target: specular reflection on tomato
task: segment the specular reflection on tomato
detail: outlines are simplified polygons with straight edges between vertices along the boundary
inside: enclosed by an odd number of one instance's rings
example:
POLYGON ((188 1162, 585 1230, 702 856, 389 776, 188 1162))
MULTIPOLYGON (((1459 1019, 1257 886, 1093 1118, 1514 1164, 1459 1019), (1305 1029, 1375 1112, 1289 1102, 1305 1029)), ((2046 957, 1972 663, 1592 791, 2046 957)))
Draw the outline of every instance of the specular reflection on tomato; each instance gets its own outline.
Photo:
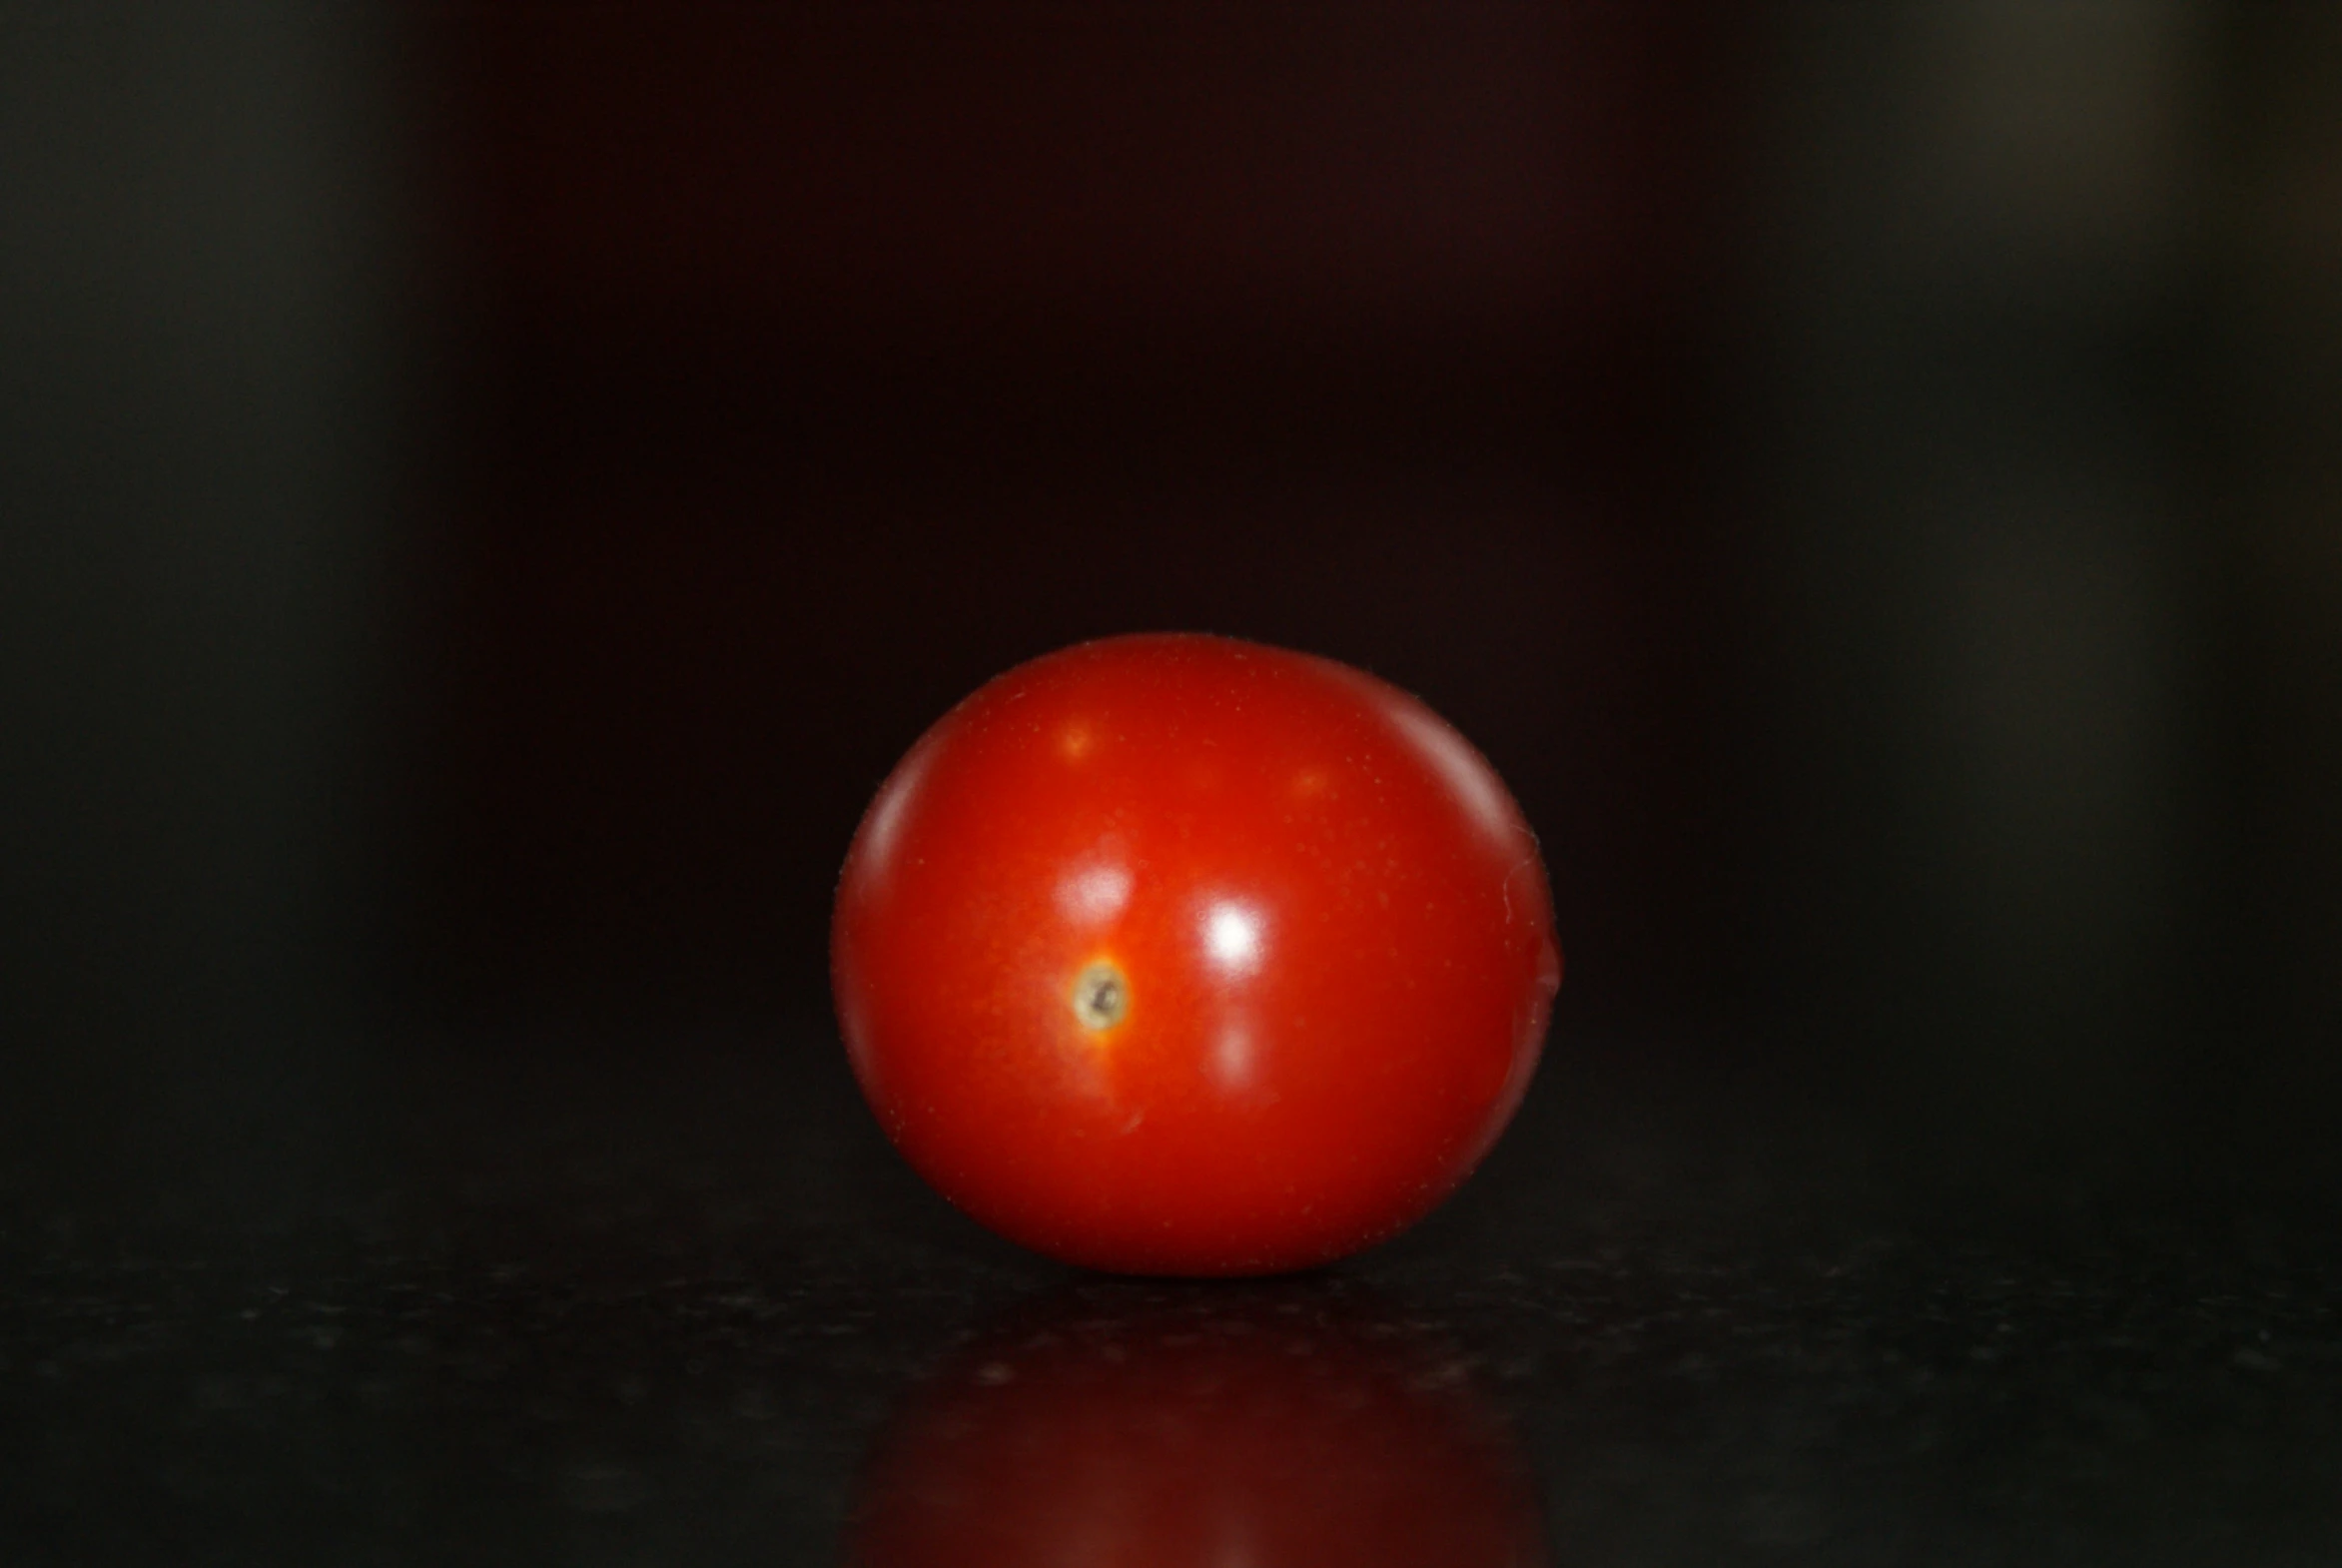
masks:
POLYGON ((1286 1565, 1524 1565, 1548 1560, 1537 1500, 1520 1450, 1454 1350, 1351 1289, 1305 1281, 1235 1290, 1084 1285, 1021 1307, 968 1345, 910 1395, 867 1461, 858 1492, 847 1557, 861 1568, 1105 1562, 1135 1568, 1282 1568, 1286 1565))

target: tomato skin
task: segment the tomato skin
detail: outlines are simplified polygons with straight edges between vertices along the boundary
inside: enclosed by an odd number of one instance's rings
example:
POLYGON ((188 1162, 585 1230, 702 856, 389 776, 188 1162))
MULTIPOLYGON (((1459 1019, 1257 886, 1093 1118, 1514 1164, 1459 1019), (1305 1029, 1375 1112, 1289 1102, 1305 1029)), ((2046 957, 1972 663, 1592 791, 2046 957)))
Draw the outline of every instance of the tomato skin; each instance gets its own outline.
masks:
POLYGON ((1420 701, 1360 671, 1311 655, 1199 634, 1144 634, 1080 644, 1011 669, 966 698, 917 742, 877 793, 846 858, 833 920, 833 985, 859 1083, 894 1144, 941 1193, 1002 1235, 1064 1260, 1111 1271, 1172 1274, 1262 1274, 1326 1262, 1399 1232, 1447 1196, 1481 1159, 1518 1106, 1536 1064, 1560 970, 1544 869, 1526 822, 1488 764, 1420 701))

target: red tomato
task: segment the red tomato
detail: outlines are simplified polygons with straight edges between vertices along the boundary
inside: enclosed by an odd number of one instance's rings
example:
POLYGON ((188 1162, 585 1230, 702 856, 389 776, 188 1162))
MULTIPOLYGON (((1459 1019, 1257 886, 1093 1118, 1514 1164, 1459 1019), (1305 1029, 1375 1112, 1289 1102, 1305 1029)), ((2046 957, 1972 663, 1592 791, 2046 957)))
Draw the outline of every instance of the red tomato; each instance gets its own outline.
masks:
POLYGON ((1536 1064, 1560 970, 1544 870, 1532 834, 1499 778, 1466 741, 1418 700, 1358 670, 1310 655, 1204 635, 1154 634, 1083 643, 1010 670, 965 699, 919 740, 878 792, 847 855, 833 921, 833 980, 846 1043, 863 1090, 898 1149, 944 1195, 1002 1235, 1064 1260, 1109 1270, 1176 1274, 1257 1274, 1323 1263, 1399 1232, 1444 1199, 1483 1157, 1517 1107, 1536 1064))

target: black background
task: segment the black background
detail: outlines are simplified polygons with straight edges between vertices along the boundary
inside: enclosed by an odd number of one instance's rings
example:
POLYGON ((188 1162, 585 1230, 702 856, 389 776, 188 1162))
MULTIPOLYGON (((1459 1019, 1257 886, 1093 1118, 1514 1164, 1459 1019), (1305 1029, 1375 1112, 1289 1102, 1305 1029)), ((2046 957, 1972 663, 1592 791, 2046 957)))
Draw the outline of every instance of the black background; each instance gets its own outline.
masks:
MULTIPOLYGON (((860 1118, 826 1021, 825 930, 833 873, 868 793, 927 722, 997 669, 1082 636, 1164 626, 1227 632, 1343 657, 1424 695, 1497 763, 1544 841, 1569 968, 1544 1080, 1491 1171, 1384 1271, 1452 1304, 1512 1260, 1592 1256, 1619 1234, 1709 1236, 1716 1269, 1772 1278, 1809 1221, 1826 1257, 1920 1256, 1983 1213, 2000 1239, 1939 1279, 1972 1321, 2004 1273, 2043 1301, 2065 1260, 2107 1301, 2231 1299, 2323 1276, 2342 1085, 2342 504, 2331 434, 2342 411, 2342 37, 2329 10, 2205 3, 2070 13, 1982 7, 779 8, 471 5, 288 15, 263 6, 0 11, 0 1128, 24 1369, 79 1330, 25 1280, 71 1276, 129 1235, 150 1261, 307 1236, 292 1276, 409 1281, 405 1236, 468 1296, 500 1266, 646 1273, 664 1244, 710 1281, 840 1228, 863 1238, 809 1318, 923 1278, 950 1303, 1012 1293, 1023 1269, 911 1183, 860 1118)), ((2189 1463, 2241 1430, 2322 1452, 2313 1391, 2247 1416, 2183 1376, 2184 1395, 2130 1397, 2189 1463)), ((1905 1346, 1926 1270, 1906 1289, 1790 1297, 1905 1346)), ((1555 1344, 1550 1299, 1484 1325, 1485 1343, 1555 1344)), ((1650 1547, 1627 1494, 1584 1481, 1620 1552, 1650 1547)), ((2008 1433, 1957 1401, 1915 1424, 1983 1447, 2008 1433)), ((1971 1502, 2006 1477, 1920 1469, 1922 1491, 1971 1502)), ((2238 1495, 2209 1482, 2173 1518, 2239 1518, 2238 1495)), ((1548 1432, 1556 1385, 1531 1379, 1509 1397, 1548 1432)), ((1808 1498, 1792 1545, 1860 1510, 1808 1498)), ((926 1340, 874 1350, 865 1399, 926 1340)), ((805 1420, 849 1452, 843 1403, 805 1420)), ((811 1482, 798 1524, 843 1506, 811 1482)), ((1884 1386, 1859 1356, 1832 1387, 1884 1386)))

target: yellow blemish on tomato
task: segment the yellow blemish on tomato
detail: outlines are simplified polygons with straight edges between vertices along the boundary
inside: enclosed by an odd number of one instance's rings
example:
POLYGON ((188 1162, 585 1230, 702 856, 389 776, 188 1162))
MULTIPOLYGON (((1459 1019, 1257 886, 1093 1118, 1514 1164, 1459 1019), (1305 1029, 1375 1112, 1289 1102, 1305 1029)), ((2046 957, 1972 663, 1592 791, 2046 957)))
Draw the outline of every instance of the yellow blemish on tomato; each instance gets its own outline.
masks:
POLYGON ((1058 749, 1062 757, 1069 762, 1080 762, 1095 748, 1095 737, 1091 729, 1085 724, 1077 722, 1068 725, 1061 731, 1058 740, 1058 749))
POLYGON ((1291 793, 1298 799, 1316 799, 1326 794, 1330 787, 1330 778, 1325 770, 1313 767, 1302 769, 1294 775, 1290 787, 1291 793))

